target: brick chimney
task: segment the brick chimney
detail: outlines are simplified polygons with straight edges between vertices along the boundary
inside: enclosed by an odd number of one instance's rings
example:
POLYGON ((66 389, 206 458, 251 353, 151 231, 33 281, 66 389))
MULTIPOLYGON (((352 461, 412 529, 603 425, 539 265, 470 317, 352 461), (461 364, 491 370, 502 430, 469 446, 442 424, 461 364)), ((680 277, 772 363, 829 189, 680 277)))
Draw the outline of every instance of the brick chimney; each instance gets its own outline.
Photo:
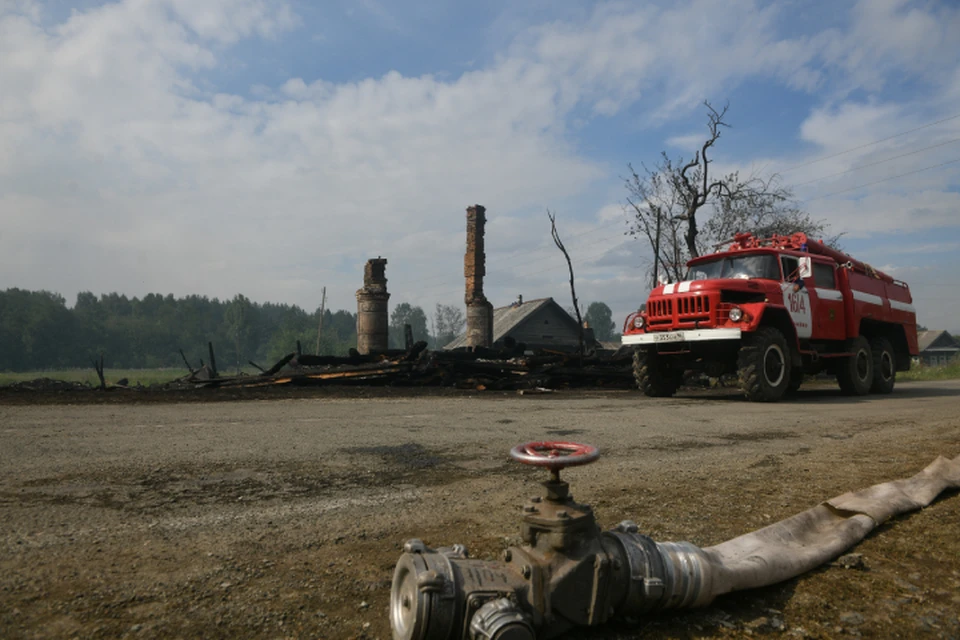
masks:
POLYGON ((390 296, 386 287, 385 267, 387 259, 379 258, 367 260, 364 271, 364 286, 356 292, 358 304, 357 325, 357 351, 362 354, 367 354, 386 351, 388 347, 388 300, 390 296))
POLYGON ((466 316, 466 345, 473 347, 477 346, 490 347, 493 342, 493 308, 483 294, 483 277, 485 273, 484 235, 485 223, 485 208, 479 204, 467 208, 467 227, 466 250, 464 265, 466 316))

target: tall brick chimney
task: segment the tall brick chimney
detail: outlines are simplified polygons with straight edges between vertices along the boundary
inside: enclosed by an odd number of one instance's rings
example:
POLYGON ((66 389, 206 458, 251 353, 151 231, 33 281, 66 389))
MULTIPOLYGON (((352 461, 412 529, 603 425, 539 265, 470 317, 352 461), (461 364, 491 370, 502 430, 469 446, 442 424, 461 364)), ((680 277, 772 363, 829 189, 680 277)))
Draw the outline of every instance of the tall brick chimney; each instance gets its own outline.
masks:
POLYGON ((386 288, 385 266, 388 259, 379 258, 367 260, 364 271, 364 286, 356 292, 358 304, 357 325, 357 351, 362 354, 367 354, 386 351, 388 347, 388 300, 390 296, 386 288))
POLYGON ((485 208, 479 204, 467 208, 467 227, 466 250, 464 265, 466 316, 466 345, 472 347, 490 347, 493 342, 493 308, 483 294, 483 277, 485 273, 484 237, 485 219, 485 208))

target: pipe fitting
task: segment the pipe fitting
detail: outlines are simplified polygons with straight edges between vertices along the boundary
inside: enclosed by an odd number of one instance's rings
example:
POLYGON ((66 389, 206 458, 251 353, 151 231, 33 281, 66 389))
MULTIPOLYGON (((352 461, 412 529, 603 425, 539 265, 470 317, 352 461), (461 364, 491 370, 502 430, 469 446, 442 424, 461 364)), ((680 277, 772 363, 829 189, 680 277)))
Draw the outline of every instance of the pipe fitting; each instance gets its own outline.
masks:
POLYGON ((471 620, 470 627, 470 640, 535 640, 536 636, 531 621, 515 603, 505 597, 489 601, 478 610, 471 620))
POLYGON ((657 542, 640 533, 636 523, 625 520, 608 532, 599 532, 591 507, 576 503, 558 477, 563 455, 583 455, 585 445, 540 442, 522 446, 527 456, 548 455, 552 477, 545 485, 548 494, 535 513, 523 513, 521 531, 525 545, 506 549, 503 562, 472 560, 462 544, 433 550, 416 538, 406 542, 394 572, 390 601, 390 616, 394 640, 531 640, 556 636, 573 627, 600 625, 614 616, 638 617, 659 610, 704 606, 722 593, 767 585, 796 576, 838 555, 889 517, 930 503, 944 488, 960 486, 960 455, 953 461, 942 458, 914 477, 847 494, 763 529, 703 550, 688 542, 657 542))
POLYGON ((556 444, 560 454, 547 456, 552 477, 544 484, 546 496, 523 507, 521 531, 524 546, 506 549, 501 563, 471 559, 462 545, 433 550, 417 539, 407 541, 393 576, 390 611, 395 640, 524 640, 557 635, 573 627, 599 625, 615 615, 636 615, 658 609, 688 606, 699 603, 705 572, 699 549, 688 543, 657 543, 638 532, 637 524, 626 520, 610 532, 600 533, 591 506, 575 502, 566 483, 559 480, 559 471, 565 464, 558 456, 567 453, 575 458, 567 464, 579 464, 596 459, 596 448, 570 443, 532 443, 514 449, 522 454, 517 458, 529 463, 556 444))

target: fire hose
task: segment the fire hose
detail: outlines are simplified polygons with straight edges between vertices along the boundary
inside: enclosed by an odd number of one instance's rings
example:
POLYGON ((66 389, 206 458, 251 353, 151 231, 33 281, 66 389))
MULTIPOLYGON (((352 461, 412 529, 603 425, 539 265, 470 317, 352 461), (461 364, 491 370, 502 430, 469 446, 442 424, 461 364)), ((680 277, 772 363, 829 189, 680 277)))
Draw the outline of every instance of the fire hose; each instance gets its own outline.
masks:
POLYGON ((600 625, 614 617, 637 617, 661 610, 705 606, 721 594, 773 584, 797 576, 840 555, 888 518, 929 505, 944 489, 960 487, 960 455, 952 460, 941 457, 915 476, 847 493, 770 526, 712 547, 700 548, 688 542, 657 542, 639 532, 635 523, 626 520, 607 532, 600 531, 590 505, 576 503, 559 474, 563 468, 591 463, 600 456, 594 446, 568 442, 532 442, 512 448, 510 456, 522 463, 545 467, 551 471, 544 496, 533 498, 523 509, 521 532, 523 546, 506 549, 501 562, 472 559, 463 545, 431 549, 418 539, 408 540, 394 571, 390 600, 390 618, 394 640, 530 640, 554 637, 574 627, 600 625))

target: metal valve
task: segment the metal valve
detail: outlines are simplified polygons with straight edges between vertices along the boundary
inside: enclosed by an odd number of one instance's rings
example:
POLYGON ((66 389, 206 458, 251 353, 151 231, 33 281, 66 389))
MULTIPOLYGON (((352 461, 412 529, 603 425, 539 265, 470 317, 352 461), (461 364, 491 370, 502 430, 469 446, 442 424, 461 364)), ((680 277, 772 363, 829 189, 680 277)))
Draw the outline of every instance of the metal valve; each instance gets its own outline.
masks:
POLYGON ((608 532, 599 532, 591 507, 574 501, 559 474, 562 468, 594 462, 600 454, 594 446, 568 442, 531 442, 514 448, 510 454, 520 462, 549 468, 546 497, 534 497, 523 509, 521 528, 524 545, 505 550, 502 563, 471 559, 462 545, 432 550, 418 540, 408 541, 394 571, 390 612, 394 640, 530 640, 554 637, 573 627, 600 625, 614 616, 635 617, 665 609, 705 606, 720 594, 764 586, 789 579, 839 555, 884 520, 873 514, 895 515, 929 504, 944 488, 960 486, 960 460, 939 459, 916 476, 845 494, 780 522, 704 550, 688 542, 657 542, 642 534, 635 523, 625 520, 608 532))
POLYGON ((658 543, 638 533, 635 524, 624 522, 611 532, 600 532, 590 505, 575 502, 566 483, 558 475, 563 468, 593 463, 600 456, 597 447, 576 442, 530 442, 513 448, 509 454, 519 462, 547 468, 551 476, 544 484, 546 496, 533 498, 523 509, 521 525, 522 546, 505 550, 502 563, 471 559, 463 545, 432 550, 418 540, 408 541, 395 569, 391 594, 390 614, 394 640, 530 640, 555 636, 575 626, 599 625, 615 615, 634 615, 654 609, 696 604, 702 582, 699 549, 686 543, 658 543))

